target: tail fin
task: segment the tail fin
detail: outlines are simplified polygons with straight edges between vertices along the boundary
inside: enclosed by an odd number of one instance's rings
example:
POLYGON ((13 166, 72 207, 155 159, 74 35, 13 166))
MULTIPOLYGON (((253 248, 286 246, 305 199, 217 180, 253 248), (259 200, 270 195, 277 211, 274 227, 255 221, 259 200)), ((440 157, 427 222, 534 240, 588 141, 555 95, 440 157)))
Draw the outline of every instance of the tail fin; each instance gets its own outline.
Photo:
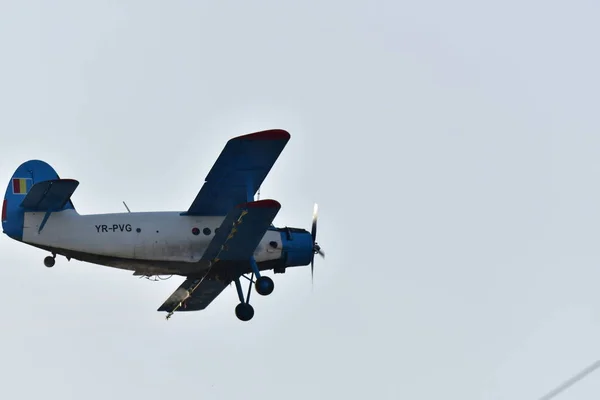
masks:
MULTIPOLYGON (((10 237, 17 240, 22 240, 23 232, 24 213, 28 210, 21 205, 25 199, 33 186, 41 182, 59 180, 59 176, 51 166, 43 161, 37 160, 30 160, 20 165, 16 170, 10 180, 6 190, 2 208, 2 222, 3 232, 10 237)), ((69 194, 69 199, 62 204, 59 209, 51 210, 56 212, 68 209, 75 209, 69 194)))

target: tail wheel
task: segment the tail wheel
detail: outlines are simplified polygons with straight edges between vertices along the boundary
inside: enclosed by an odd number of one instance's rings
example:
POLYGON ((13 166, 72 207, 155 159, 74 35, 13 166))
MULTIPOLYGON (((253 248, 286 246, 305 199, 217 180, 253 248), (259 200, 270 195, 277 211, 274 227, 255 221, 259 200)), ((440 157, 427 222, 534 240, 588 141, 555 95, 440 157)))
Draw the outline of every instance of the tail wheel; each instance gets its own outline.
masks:
POLYGON ((47 256, 44 260, 44 265, 49 268, 53 267, 55 264, 55 258, 51 256, 47 256))

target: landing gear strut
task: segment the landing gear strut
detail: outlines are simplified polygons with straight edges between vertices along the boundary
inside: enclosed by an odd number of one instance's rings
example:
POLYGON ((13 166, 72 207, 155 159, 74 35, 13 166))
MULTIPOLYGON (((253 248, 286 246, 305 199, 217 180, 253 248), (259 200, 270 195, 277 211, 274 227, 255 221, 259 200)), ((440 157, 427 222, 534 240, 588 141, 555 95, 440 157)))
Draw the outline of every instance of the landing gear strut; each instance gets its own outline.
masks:
POLYGON ((236 316, 242 321, 248 321, 252 319, 254 315, 254 309, 249 303, 250 294, 252 290, 252 285, 253 283, 258 294, 265 296, 271 294, 274 289, 274 283, 272 279, 265 276, 261 276, 256 263, 254 259, 251 259, 251 264, 253 272, 251 279, 244 275, 240 276, 250 281, 246 298, 244 296, 239 277, 234 280, 240 302, 235 309, 236 316), (255 274, 258 278, 254 281, 255 274))
POLYGON ((44 265, 49 268, 53 267, 55 264, 55 255, 51 256, 49 256, 45 257, 44 261, 44 265))
POLYGON ((249 300, 251 291, 252 278, 248 278, 244 275, 241 275, 245 278, 249 279, 250 281, 248 292, 246 299, 244 296, 239 278, 234 279, 240 302, 235 309, 235 313, 238 319, 245 322, 251 320, 254 315, 254 311, 253 307, 249 304, 249 300))

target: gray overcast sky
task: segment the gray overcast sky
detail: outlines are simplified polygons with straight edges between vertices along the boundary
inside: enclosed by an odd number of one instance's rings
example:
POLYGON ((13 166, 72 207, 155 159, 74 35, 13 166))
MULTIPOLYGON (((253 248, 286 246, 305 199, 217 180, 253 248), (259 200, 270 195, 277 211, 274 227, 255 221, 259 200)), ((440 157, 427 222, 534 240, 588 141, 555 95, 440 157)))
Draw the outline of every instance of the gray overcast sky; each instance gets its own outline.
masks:
MULTIPOLYGON (((255 319, 245 325, 235 318, 236 293, 232 286, 204 312, 175 315, 168 323, 156 309, 183 279, 153 283, 120 271, 59 258, 53 270, 43 267, 44 252, 4 238, 0 242, 0 298, 5 306, 0 324, 0 398, 15 399, 127 398, 280 399, 333 398, 535 400, 600 356, 600 218, 598 104, 600 59, 597 50, 599 5, 594 1, 413 2, 352 1, 304 2, 161 1, 47 2, 0 1, 0 132, 3 148, 0 170, 6 183, 20 162, 37 157, 51 163, 61 176, 81 180, 73 200, 80 213, 123 212, 122 199, 135 211, 184 210, 189 206, 226 141, 233 136, 271 128, 287 128, 293 137, 262 188, 262 198, 277 198, 283 206, 275 224, 310 228, 313 201, 320 204, 319 240, 329 257, 316 263, 315 289, 311 294, 309 267, 275 276, 276 291, 268 298, 254 297, 255 319)), ((600 390, 600 375, 591 375, 559 399, 596 399, 600 390)))

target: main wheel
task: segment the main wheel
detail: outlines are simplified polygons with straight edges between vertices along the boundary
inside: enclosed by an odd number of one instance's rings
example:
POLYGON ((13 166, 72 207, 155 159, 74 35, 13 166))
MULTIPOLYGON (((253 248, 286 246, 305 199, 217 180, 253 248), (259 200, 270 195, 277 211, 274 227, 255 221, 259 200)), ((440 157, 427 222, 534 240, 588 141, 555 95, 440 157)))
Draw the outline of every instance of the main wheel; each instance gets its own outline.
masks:
POLYGON ((235 311, 237 317, 242 321, 248 321, 252 319, 254 314, 254 310, 253 308, 250 304, 246 303, 241 303, 236 306, 235 311))
POLYGON ((55 259, 52 257, 51 256, 47 256, 44 260, 44 265, 49 268, 54 266, 55 262, 55 259))
POLYGON ((266 276, 260 276, 262 277, 258 278, 255 284, 256 291, 261 295, 266 296, 272 293, 274 289, 274 283, 272 279, 266 276))

